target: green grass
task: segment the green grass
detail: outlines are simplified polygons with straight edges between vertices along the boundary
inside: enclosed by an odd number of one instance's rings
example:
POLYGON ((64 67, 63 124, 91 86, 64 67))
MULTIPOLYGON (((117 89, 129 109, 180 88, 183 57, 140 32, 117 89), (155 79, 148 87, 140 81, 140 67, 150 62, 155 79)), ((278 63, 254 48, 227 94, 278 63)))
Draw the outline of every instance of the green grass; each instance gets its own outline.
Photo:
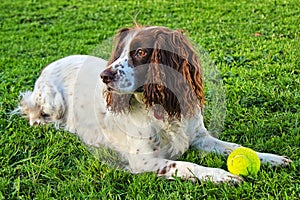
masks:
MULTIPOLYGON (((13 1, 3 0, 0 5, 0 79, 0 199, 135 199, 300 199, 300 66, 300 8, 297 0, 259 1, 224 1, 220 0, 171 2, 161 1, 154 2, 150 1, 133 2, 121 1, 69 1, 65 0, 31 1, 17 0, 13 1), (95 159, 76 137, 66 132, 56 130, 52 127, 29 127, 26 121, 18 116, 10 116, 9 112, 17 106, 19 92, 32 89, 41 69, 47 64, 59 58, 73 54, 91 54, 104 41, 112 37, 117 29, 132 25, 135 15, 138 22, 145 25, 162 25, 174 29, 185 29, 190 38, 206 50, 219 70, 226 89, 227 112, 223 130, 218 136, 222 139, 242 144, 256 150, 286 155, 295 162, 288 168, 269 168, 264 165, 256 178, 247 178, 240 186, 230 186, 226 184, 216 185, 209 183, 195 183, 178 180, 170 181, 155 177, 152 173, 134 175, 106 166, 95 159)), ((199 152, 189 151, 180 159, 198 163, 206 166, 226 168, 226 158, 211 154, 199 156, 199 152)), ((211 121, 208 114, 206 122, 211 121)))

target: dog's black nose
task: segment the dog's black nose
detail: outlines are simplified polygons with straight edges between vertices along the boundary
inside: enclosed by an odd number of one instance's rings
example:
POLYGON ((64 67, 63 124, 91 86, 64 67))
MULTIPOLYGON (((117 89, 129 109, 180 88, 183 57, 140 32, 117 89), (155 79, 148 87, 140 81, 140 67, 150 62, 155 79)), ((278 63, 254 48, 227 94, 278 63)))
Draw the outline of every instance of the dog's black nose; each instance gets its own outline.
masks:
POLYGON ((101 78, 104 83, 107 84, 111 82, 113 79, 114 81, 115 76, 117 73, 117 72, 112 70, 111 68, 108 68, 104 70, 100 75, 101 78))

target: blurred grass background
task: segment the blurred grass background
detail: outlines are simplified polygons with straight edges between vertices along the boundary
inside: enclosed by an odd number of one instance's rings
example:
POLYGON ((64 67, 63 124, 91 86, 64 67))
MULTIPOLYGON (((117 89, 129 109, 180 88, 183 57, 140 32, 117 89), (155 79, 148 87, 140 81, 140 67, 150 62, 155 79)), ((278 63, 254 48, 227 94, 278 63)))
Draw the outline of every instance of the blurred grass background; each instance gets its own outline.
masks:
MULTIPOLYGON (((295 0, 237 1, 210 0, 204 1, 116 1, 56 0, 40 1, 18 0, 12 1, 2 0, 0 6, 0 79, 0 199, 300 199, 300 155, 299 151, 300 137, 300 65, 300 30, 300 11, 299 2, 295 0), (209 183, 195 183, 179 180, 171 181, 157 178, 151 173, 134 175, 109 167, 93 157, 76 137, 64 131, 57 131, 52 126, 38 127, 29 127, 24 119, 8 114, 17 106, 19 91, 33 89, 34 83, 43 67, 55 60, 72 54, 92 54, 98 46, 115 34, 118 29, 133 25, 134 18, 139 23, 145 25, 160 25, 175 29, 183 29, 189 37, 206 51, 219 70, 226 91, 227 111, 223 131, 217 135, 221 139, 242 144, 258 151, 280 154, 290 157, 294 162, 289 168, 269 168, 264 165, 256 178, 247 178, 240 186, 230 186, 226 184, 216 185, 209 183)), ((196 151, 189 151, 180 159, 198 163, 205 166, 226 168, 226 158, 211 154, 203 156, 196 151)), ((210 121, 209 116, 205 120, 210 121)))

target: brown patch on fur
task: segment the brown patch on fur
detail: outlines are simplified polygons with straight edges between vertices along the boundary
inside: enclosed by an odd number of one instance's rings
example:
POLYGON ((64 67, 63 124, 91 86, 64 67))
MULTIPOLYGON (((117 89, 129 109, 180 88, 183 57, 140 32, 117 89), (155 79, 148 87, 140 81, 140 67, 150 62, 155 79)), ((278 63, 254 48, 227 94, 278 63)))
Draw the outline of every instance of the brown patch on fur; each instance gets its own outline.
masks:
MULTIPOLYGON (((163 174, 161 175, 165 174, 169 171, 170 171, 171 168, 175 168, 176 167, 176 163, 171 163, 170 165, 166 166, 161 169, 159 169, 155 172, 158 174, 163 174)), ((166 161, 166 165, 168 162, 169 161, 166 161)))
POLYGON ((170 168, 175 168, 176 167, 176 163, 172 163, 170 166, 172 167, 170 168))
POLYGON ((167 172, 167 168, 169 167, 165 166, 164 168, 160 170, 160 169, 157 170, 157 174, 166 174, 167 172))

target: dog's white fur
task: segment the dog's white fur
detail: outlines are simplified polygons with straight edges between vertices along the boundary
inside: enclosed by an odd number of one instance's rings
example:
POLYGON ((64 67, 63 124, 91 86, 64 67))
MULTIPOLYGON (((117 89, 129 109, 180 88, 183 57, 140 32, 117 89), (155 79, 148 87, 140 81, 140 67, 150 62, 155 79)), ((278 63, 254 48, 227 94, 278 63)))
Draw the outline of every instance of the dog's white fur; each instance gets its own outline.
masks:
MULTIPOLYGON (((33 92, 28 91, 22 94, 22 99, 19 108, 22 113, 29 121, 30 125, 35 125, 47 123, 52 123, 78 135, 86 144, 95 147, 106 146, 120 153, 124 159, 128 160, 128 168, 132 173, 151 172, 156 172, 158 176, 163 176, 167 178, 171 178, 175 175, 184 179, 189 179, 210 180, 216 183, 223 182, 240 182, 242 179, 222 169, 205 167, 193 163, 181 161, 173 161, 179 156, 183 154, 190 146, 208 152, 214 152, 223 155, 228 155, 231 151, 240 146, 236 144, 221 141, 211 136, 204 126, 203 119, 200 108, 196 108, 197 112, 194 116, 188 119, 176 120, 171 121, 167 120, 159 120, 153 117, 153 111, 144 107, 142 102, 137 101, 131 112, 120 114, 115 114, 107 110, 105 100, 102 92, 106 85, 100 81, 100 73, 105 69, 106 61, 96 57, 80 55, 74 55, 59 60, 52 63, 43 70, 35 85, 33 92)), ((291 162, 288 158, 272 154, 262 153, 258 153, 262 163, 269 163, 273 166, 278 165, 287 165, 291 162)), ((135 99, 139 99, 137 94, 135 99)))

